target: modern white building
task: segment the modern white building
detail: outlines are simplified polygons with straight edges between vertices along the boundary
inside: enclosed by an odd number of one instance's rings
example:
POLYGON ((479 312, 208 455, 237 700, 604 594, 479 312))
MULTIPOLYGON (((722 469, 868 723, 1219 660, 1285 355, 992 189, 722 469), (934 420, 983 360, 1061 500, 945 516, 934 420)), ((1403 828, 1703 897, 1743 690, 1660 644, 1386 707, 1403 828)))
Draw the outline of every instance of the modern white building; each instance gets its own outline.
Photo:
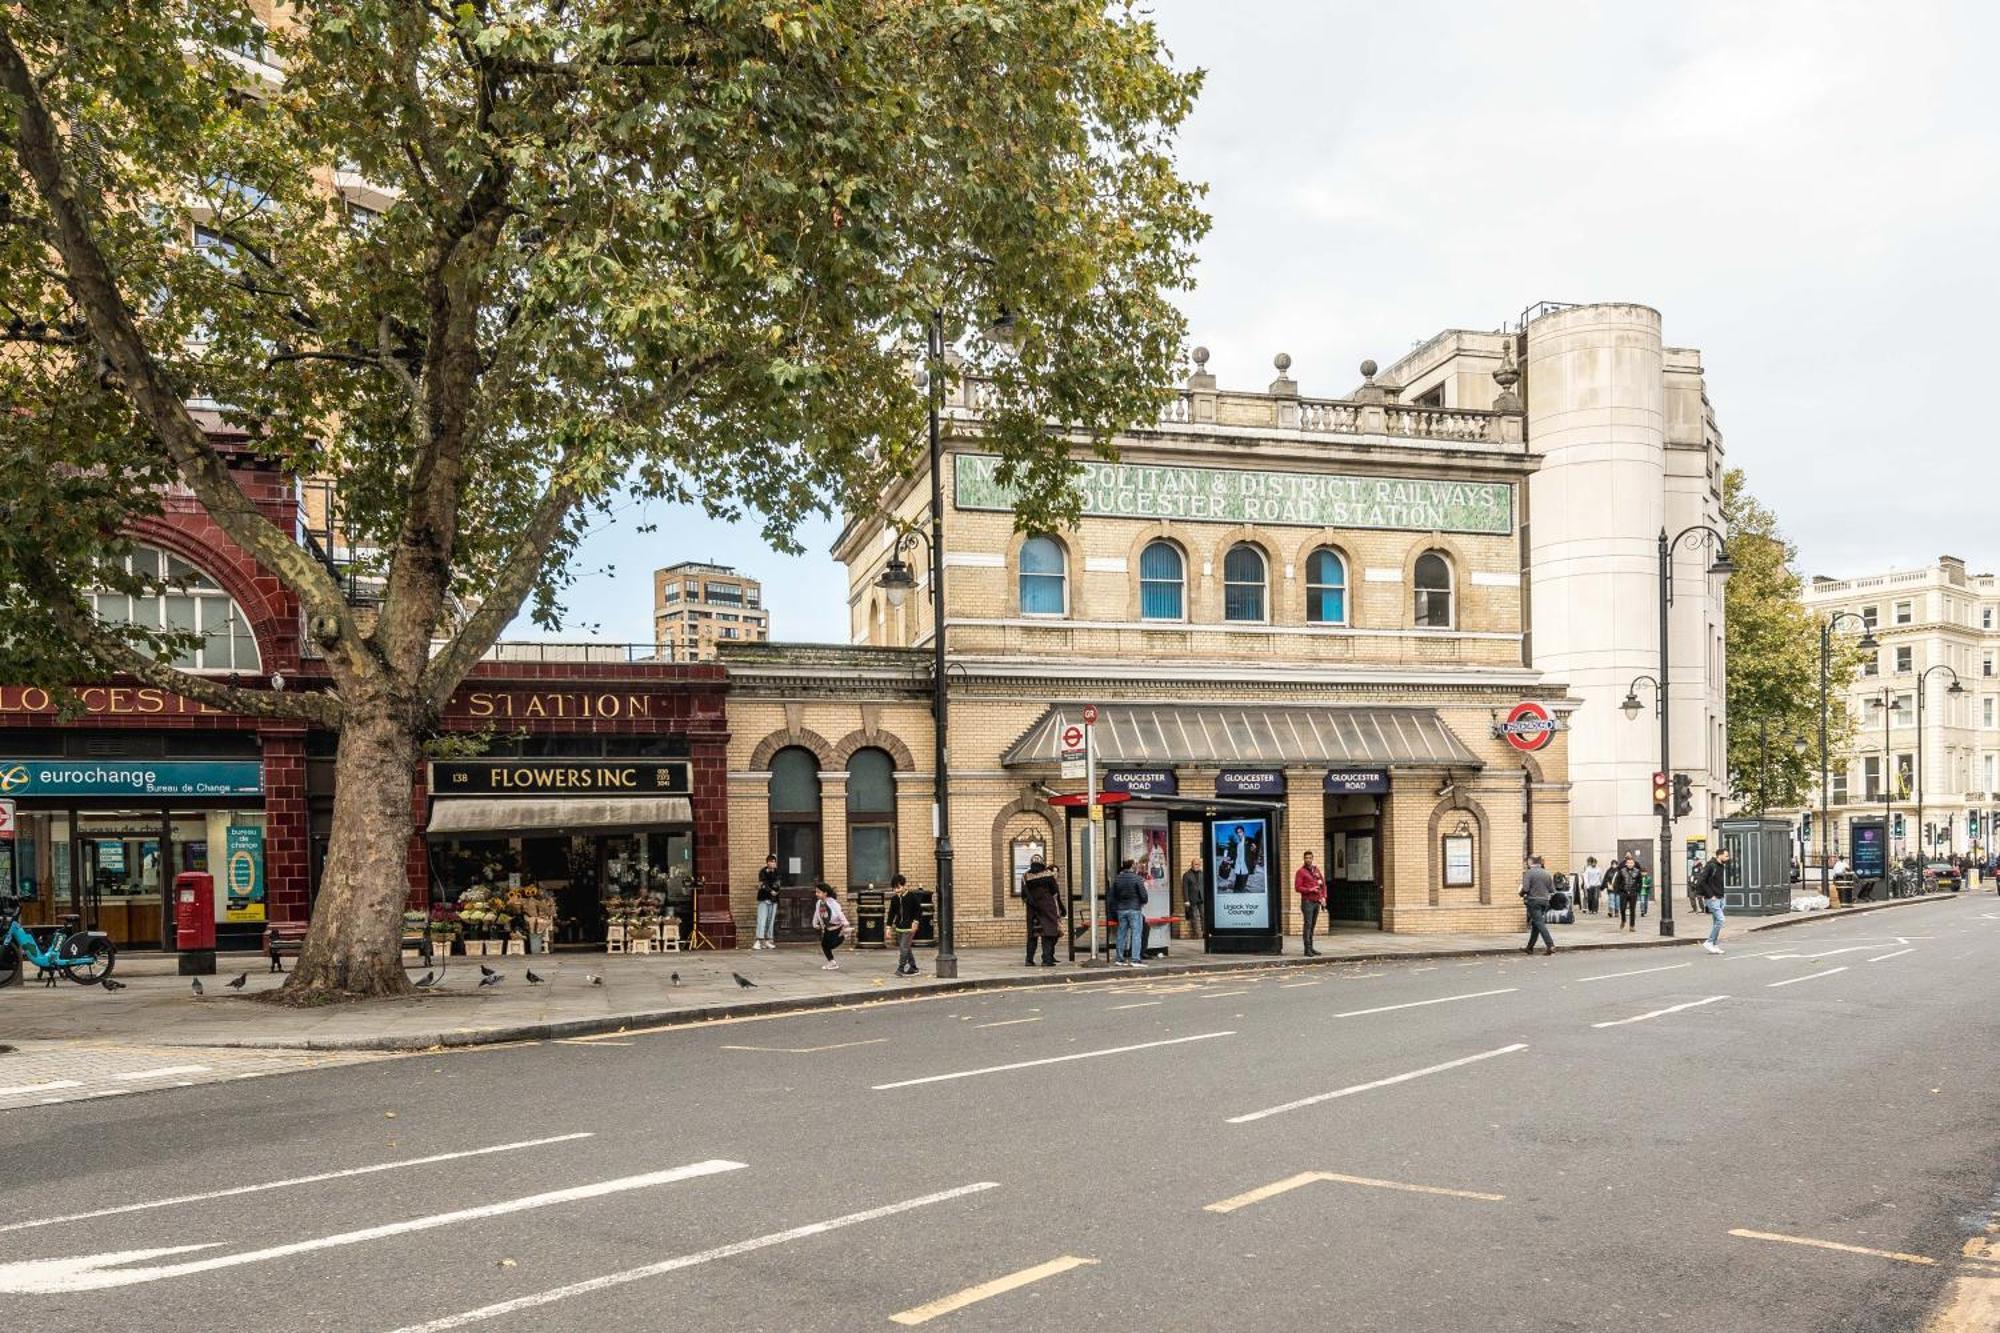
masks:
POLYGON ((1693 779, 1694 812, 1676 823, 1674 883, 1684 883, 1690 851, 1704 845, 1727 795, 1722 579, 1707 572, 1716 552, 1693 529, 1721 529, 1723 450, 1698 350, 1666 343, 1659 312, 1639 304, 1543 304, 1526 310, 1519 322, 1495 331, 1445 330, 1387 370, 1404 403, 1445 409, 1490 407, 1497 391, 1494 372, 1513 362, 1526 408, 1525 447, 1543 458, 1527 487, 1524 592, 1531 613, 1523 660, 1584 701, 1570 721, 1571 845, 1576 863, 1594 853, 1601 861, 1630 846, 1650 865, 1659 839, 1650 781, 1662 765, 1652 686, 1637 685, 1647 710, 1629 720, 1618 707, 1638 678, 1660 676, 1659 539, 1690 534, 1671 556, 1670 672, 1671 768, 1693 779))
MULTIPOLYGON (((1945 554, 1929 567, 1865 575, 1841 580, 1816 575, 1802 594, 1807 607, 1820 622, 1844 612, 1857 619, 1840 621, 1838 633, 1856 639, 1864 622, 1880 646, 1864 660, 1861 674, 1832 702, 1855 720, 1846 756, 1836 756, 1829 775, 1828 806, 1834 849, 1845 855, 1848 825, 1855 816, 1890 816, 1892 856, 1983 852, 1992 845, 1992 820, 2000 811, 2000 615, 2000 579, 1989 573, 1969 574, 1963 559, 1945 554), (1922 728, 1918 732, 1918 690, 1923 691, 1922 728), (1950 693, 1955 678, 1964 693, 1950 693), (1902 837, 1893 836, 1900 816, 1902 837)), ((1821 841, 1815 832, 1807 853, 1816 859, 1821 841)))

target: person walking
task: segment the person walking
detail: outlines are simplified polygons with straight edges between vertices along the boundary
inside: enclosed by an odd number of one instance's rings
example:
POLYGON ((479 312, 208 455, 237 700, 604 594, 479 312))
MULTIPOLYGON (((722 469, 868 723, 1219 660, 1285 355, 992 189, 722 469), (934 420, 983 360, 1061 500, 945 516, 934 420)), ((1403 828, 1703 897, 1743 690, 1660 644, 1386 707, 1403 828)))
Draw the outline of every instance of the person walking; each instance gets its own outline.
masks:
POLYGON ((1133 859, 1127 858, 1122 862, 1108 893, 1107 906, 1114 916, 1116 927, 1113 966, 1144 967, 1145 907, 1148 901, 1148 894, 1143 881, 1135 871, 1133 859))
POLYGON ((1202 857, 1197 853, 1191 859, 1181 878, 1181 888, 1184 920, 1189 929, 1189 938, 1200 938, 1205 931, 1204 901, 1206 884, 1202 857))
POLYGON ((1633 853, 1627 852, 1622 863, 1614 870, 1612 878, 1614 899, 1621 930, 1636 930, 1637 911, 1643 877, 1643 873, 1633 853))
POLYGON ((1691 910, 1698 913, 1705 910, 1701 891, 1702 877, 1708 862, 1698 857, 1690 870, 1688 886, 1689 905, 1691 910))
POLYGON ((1712 918, 1712 926, 1704 945, 1707 951, 1717 954, 1724 952, 1718 941, 1724 924, 1725 868, 1732 853, 1725 847, 1703 864, 1696 876, 1697 893, 1704 908, 1712 918))
POLYGON ((1603 870, 1599 867, 1596 857, 1587 857, 1586 867, 1583 873, 1583 883, 1585 898, 1585 909, 1590 915, 1598 914, 1601 889, 1605 878, 1603 870))
POLYGON ((1040 966, 1056 966, 1055 949, 1065 915, 1056 874, 1038 855, 1031 859, 1029 870, 1023 881, 1022 889, 1028 927, 1026 966, 1037 966, 1036 947, 1040 942, 1040 966))
POLYGON ((898 958, 895 976, 905 977, 918 975, 919 969, 914 958, 914 937, 921 918, 921 895, 909 887, 906 876, 899 873, 892 877, 886 915, 886 924, 897 940, 898 958))
POLYGON ((778 869, 778 859, 775 852, 767 855, 757 877, 756 904, 756 925, 753 950, 775 949, 775 924, 779 900, 780 876, 778 869))
POLYGON ((1303 853, 1302 862, 1294 877, 1294 887, 1300 899, 1303 928, 1303 951, 1306 956, 1319 956, 1314 945, 1314 934, 1320 914, 1327 900, 1327 889, 1323 871, 1315 864, 1314 851, 1308 850, 1303 853))
POLYGON ((834 888, 822 880, 814 886, 817 899, 812 919, 813 924, 820 934, 820 944, 826 960, 821 970, 839 970, 840 964, 834 959, 834 952, 843 940, 848 923, 834 888))
POLYGON ((1554 888, 1553 878, 1545 867, 1541 856, 1531 856, 1524 874, 1520 894, 1526 906, 1530 934, 1524 952, 1532 954, 1538 938, 1545 942, 1545 954, 1552 955, 1555 950, 1554 939, 1547 926, 1547 915, 1554 888))

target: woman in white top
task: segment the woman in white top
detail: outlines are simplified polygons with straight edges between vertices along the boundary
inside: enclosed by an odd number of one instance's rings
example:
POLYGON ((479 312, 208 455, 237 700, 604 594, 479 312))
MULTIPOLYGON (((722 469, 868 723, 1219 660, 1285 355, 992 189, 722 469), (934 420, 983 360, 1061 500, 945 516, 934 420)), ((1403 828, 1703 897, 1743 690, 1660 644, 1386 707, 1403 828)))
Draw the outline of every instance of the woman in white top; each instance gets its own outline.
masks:
POLYGON ((817 898, 812 920, 814 925, 820 932, 821 947, 826 960, 822 970, 839 970, 839 965, 834 959, 834 951, 842 942, 848 923, 833 886, 821 881, 814 887, 817 898))

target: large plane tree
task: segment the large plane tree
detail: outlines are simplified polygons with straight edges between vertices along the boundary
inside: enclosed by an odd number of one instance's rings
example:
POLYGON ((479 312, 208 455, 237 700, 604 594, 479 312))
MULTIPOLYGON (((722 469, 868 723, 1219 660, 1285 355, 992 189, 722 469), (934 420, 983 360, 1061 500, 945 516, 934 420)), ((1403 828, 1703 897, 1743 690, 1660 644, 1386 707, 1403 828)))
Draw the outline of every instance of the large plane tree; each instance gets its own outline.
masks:
POLYGON ((1099 440, 1156 410, 1184 336, 1168 293, 1185 285, 1206 219, 1171 154, 1200 77, 1173 67, 1152 24, 1127 5, 1078 0, 326 0, 284 8, 191 0, 8 0, 0 5, 0 512, 0 679, 59 687, 118 673, 236 712, 298 720, 339 733, 333 835, 292 999, 404 992, 398 945, 415 764, 454 688, 518 615, 557 624, 566 568, 584 526, 632 497, 699 504, 716 516, 755 516, 780 548, 813 512, 862 511, 921 461, 923 400, 909 358, 935 313, 954 331, 1012 316, 1011 345, 963 339, 963 361, 996 385, 983 430, 1020 492, 1060 518, 1070 464, 1052 421, 1099 440), (297 596, 325 684, 279 691, 176 670, 185 635, 95 618, 91 589, 159 594, 160 580, 126 568, 130 529, 175 485, 190 490, 222 530, 297 596), (247 498, 195 403, 216 405, 231 435, 290 475, 331 478, 363 578, 341 578, 247 498), (351 187, 364 181, 377 210, 353 209, 351 187))

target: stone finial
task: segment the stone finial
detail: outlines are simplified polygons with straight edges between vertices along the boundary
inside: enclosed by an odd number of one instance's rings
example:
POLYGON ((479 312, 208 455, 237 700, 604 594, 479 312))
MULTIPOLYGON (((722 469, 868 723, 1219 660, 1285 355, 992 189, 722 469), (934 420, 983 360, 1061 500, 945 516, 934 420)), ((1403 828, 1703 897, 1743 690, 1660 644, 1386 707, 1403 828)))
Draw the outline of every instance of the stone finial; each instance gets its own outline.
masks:
MULTIPOLYGON (((1192 391, 1211 394, 1215 391, 1217 385, 1215 376, 1207 370, 1211 352, 1204 346, 1195 346, 1191 353, 1194 369, 1187 382, 1187 388, 1192 391)), ((1209 420, 1213 419, 1213 405, 1212 400, 1208 403, 1209 420)), ((1196 407, 1198 413, 1202 404, 1197 402, 1196 407)))
POLYGON ((1288 372, 1292 364, 1292 358, 1288 353, 1280 352, 1273 359, 1273 365, 1279 373, 1270 386, 1269 391, 1273 396, 1297 398, 1298 394, 1298 384, 1288 376, 1288 372))
POLYGON ((1207 364, 1210 358, 1210 352, 1208 348, 1198 345, 1192 349, 1192 358, 1197 368, 1197 373, 1205 373, 1207 364))
POLYGON ((1515 391, 1515 386, 1520 382, 1521 374, 1515 363, 1515 341, 1511 337, 1505 340, 1502 364, 1491 373, 1500 390, 1494 402, 1494 411, 1517 413, 1523 410, 1522 400, 1515 391))
POLYGON ((1372 383, 1378 371, 1377 363, 1371 359, 1365 359, 1360 365, 1359 369, 1364 378, 1364 382, 1372 383))

